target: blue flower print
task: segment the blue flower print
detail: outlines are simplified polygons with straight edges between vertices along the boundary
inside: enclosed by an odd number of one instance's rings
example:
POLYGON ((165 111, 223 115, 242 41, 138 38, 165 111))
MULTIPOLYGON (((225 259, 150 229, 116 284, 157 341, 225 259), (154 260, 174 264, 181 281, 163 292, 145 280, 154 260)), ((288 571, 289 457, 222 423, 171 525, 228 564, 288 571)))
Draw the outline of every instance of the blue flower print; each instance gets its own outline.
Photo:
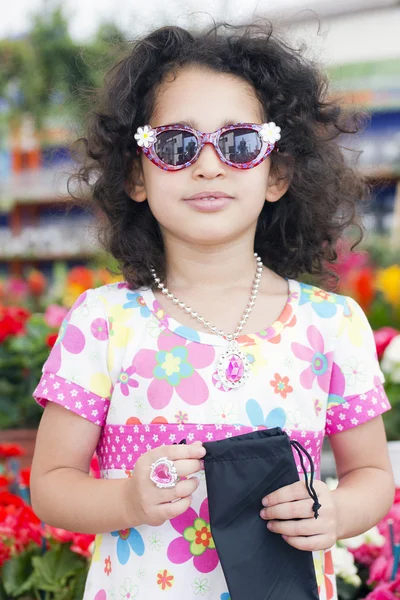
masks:
POLYGON ((135 309, 140 308, 140 313, 142 317, 147 318, 152 314, 149 309, 145 303, 143 297, 138 293, 128 292, 126 296, 128 301, 123 306, 124 309, 128 309, 133 308, 135 309))
POLYGON ((223 593, 220 598, 220 600, 231 600, 231 597, 229 593, 223 593))
POLYGON ((249 399, 246 404, 246 411, 249 419, 252 426, 256 427, 263 426, 270 428, 278 427, 283 428, 285 425, 287 419, 285 410, 279 406, 269 412, 266 418, 260 405, 255 399, 249 399))
POLYGON ((339 306, 343 305, 343 298, 336 294, 327 292, 317 287, 306 284, 301 284, 301 294, 299 302, 299 305, 310 303, 316 314, 322 318, 329 318, 335 315, 339 306))
POLYGON ((139 556, 143 556, 145 547, 143 539, 139 532, 136 529, 133 528, 116 531, 110 534, 114 537, 118 537, 117 544, 117 554, 119 562, 124 565, 128 562, 131 549, 139 556))

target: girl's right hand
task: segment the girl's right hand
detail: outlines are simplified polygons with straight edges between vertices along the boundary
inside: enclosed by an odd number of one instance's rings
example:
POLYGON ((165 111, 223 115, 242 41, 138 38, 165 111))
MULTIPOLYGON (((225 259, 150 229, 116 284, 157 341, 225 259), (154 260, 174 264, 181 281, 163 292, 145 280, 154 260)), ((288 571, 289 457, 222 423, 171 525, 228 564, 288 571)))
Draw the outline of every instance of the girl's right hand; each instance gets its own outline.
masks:
POLYGON ((154 482, 150 480, 151 467, 153 463, 162 457, 166 457, 174 462, 178 477, 188 477, 198 472, 203 468, 201 460, 207 452, 199 441, 189 445, 181 445, 161 446, 145 453, 137 460, 132 477, 127 480, 125 500, 129 522, 154 526, 160 526, 166 521, 178 516, 186 511, 190 507, 192 495, 199 485, 199 479, 195 477, 178 481, 175 487, 159 489, 154 482))

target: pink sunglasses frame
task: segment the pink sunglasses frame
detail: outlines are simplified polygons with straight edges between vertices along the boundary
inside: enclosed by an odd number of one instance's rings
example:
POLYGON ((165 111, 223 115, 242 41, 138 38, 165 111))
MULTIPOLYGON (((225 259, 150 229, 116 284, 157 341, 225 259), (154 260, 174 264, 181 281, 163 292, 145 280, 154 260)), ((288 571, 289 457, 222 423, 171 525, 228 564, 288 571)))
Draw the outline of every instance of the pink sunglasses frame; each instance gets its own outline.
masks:
POLYGON ((148 147, 142 146, 138 147, 138 154, 142 151, 151 162, 160 168, 166 171, 176 171, 181 170, 190 166, 197 160, 205 144, 209 143, 213 145, 220 159, 223 163, 238 169, 248 170, 257 166, 263 162, 271 153, 275 149, 277 152, 276 142, 265 142, 260 135, 261 147, 259 155, 254 159, 248 163, 235 163, 225 158, 222 153, 218 145, 218 139, 222 134, 235 129, 250 129, 259 133, 266 124, 238 123, 237 124, 226 126, 219 129, 212 133, 204 133, 185 125, 171 125, 152 128, 148 126, 150 130, 154 132, 156 136, 165 131, 178 130, 192 133, 197 139, 199 145, 196 153, 191 160, 181 165, 169 165, 165 163, 159 158, 154 149, 155 142, 151 143, 148 147))

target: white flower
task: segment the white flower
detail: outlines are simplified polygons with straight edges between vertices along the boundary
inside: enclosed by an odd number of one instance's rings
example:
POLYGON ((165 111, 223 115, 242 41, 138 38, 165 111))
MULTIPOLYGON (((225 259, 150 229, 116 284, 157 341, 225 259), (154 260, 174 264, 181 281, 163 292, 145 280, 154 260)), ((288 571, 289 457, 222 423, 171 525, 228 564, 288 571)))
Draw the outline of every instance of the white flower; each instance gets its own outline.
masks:
POLYGON ((382 547, 385 543, 385 537, 380 534, 379 529, 375 526, 363 534, 358 535, 348 539, 341 540, 339 544, 347 548, 358 548, 364 544, 373 545, 373 546, 382 547))
POLYGON ((196 595, 199 594, 203 596, 207 593, 206 592, 210 591, 210 587, 208 584, 208 579, 204 578, 205 579, 196 578, 192 584, 193 589, 194 587, 194 592, 196 595))
POLYGON ((357 573, 357 568, 354 563, 354 556, 345 548, 337 546, 332 547, 332 553, 334 568, 336 575, 341 578, 347 583, 355 587, 359 587, 361 584, 361 580, 357 573))
POLYGON ((238 421, 239 417, 238 413, 236 412, 236 408, 233 402, 226 402, 224 403, 216 401, 213 406, 213 415, 215 423, 222 424, 231 424, 238 421))
POLYGON ((358 382, 356 381, 365 382, 368 376, 366 364, 358 361, 356 357, 349 357, 348 364, 342 366, 342 371, 346 379, 347 384, 350 386, 353 386, 358 382))
POLYGON ((399 336, 394 337, 386 348, 384 352, 383 357, 381 362, 381 366, 384 373, 390 376, 391 380, 395 383, 400 383, 400 334, 399 336))
POLYGON ((136 585, 132 585, 130 578, 126 578, 124 582, 124 585, 120 587, 120 594, 123 600, 134 599, 139 591, 137 586, 136 585))
POLYGON ((143 127, 139 127, 134 137, 137 141, 138 146, 143 147, 143 146, 147 148, 155 142, 155 132, 152 128, 147 125, 143 127))
POLYGON ((280 140, 281 136, 280 131, 281 133, 281 128, 277 126, 274 122, 268 122, 270 123, 263 124, 262 128, 259 133, 260 136, 263 141, 268 143, 273 144, 279 140, 280 140))
POLYGON ((161 535, 156 533, 153 533, 148 539, 150 544, 150 548, 153 550, 159 551, 164 544, 162 540, 161 535))

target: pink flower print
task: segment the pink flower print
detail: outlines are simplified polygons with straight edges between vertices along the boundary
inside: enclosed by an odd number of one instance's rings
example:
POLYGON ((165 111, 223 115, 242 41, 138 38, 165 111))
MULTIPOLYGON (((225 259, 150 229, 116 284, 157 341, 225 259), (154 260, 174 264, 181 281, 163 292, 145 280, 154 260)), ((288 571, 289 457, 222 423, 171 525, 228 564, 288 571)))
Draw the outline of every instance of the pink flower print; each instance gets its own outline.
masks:
POLYGON ((149 402, 153 408, 159 410, 164 408, 170 403, 174 390, 185 403, 192 405, 200 405, 207 401, 209 394, 208 388, 204 380, 197 371, 211 365, 215 357, 214 347, 189 341, 187 339, 165 330, 160 335, 157 340, 159 351, 141 349, 135 356, 133 362, 137 370, 137 374, 145 378, 152 379, 147 392, 149 402))
POLYGON ((92 322, 91 327, 91 331, 93 336, 97 339, 101 341, 104 341, 108 339, 108 324, 106 320, 101 318, 97 318, 92 322))
POLYGON ((66 351, 72 354, 80 354, 84 349, 86 342, 83 332, 76 326, 69 323, 67 319, 64 319, 60 329, 58 337, 54 346, 45 365, 44 369, 56 374, 60 370, 62 362, 62 353, 61 346, 66 351))
POLYGON ((307 347, 297 343, 292 343, 291 347, 293 352, 296 357, 311 364, 301 373, 300 382, 305 389, 311 389, 315 378, 319 386, 323 391, 328 392, 331 378, 331 367, 333 359, 333 351, 324 355, 324 341, 322 335, 315 325, 313 325, 307 328, 307 338, 311 347, 307 347))
POLYGON ((314 399, 314 407, 316 416, 320 415, 319 414, 322 410, 322 404, 320 400, 318 399, 314 399))
POLYGON ((203 502, 200 508, 199 515, 190 507, 186 512, 171 520, 170 523, 181 536, 173 540, 168 547, 167 555, 170 561, 175 564, 182 564, 192 559, 195 567, 200 573, 208 573, 212 571, 217 567, 219 560, 212 535, 209 522, 208 499, 206 498, 203 502))
POLYGON ((136 380, 131 378, 132 375, 136 373, 136 368, 133 364, 126 369, 121 369, 121 371, 118 378, 118 382, 121 387, 121 391, 124 396, 129 396, 129 388, 136 388, 140 385, 136 380))
POLYGON ((182 411, 178 411, 178 412, 175 416, 176 422, 179 424, 183 424, 188 422, 188 414, 182 411))

